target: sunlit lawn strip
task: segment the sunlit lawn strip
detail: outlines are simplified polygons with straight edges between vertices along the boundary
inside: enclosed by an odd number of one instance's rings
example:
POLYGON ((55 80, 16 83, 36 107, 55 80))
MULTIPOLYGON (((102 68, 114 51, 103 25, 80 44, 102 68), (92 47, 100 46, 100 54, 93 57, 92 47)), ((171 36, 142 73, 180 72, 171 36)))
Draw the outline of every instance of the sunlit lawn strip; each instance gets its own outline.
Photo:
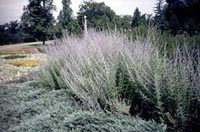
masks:
POLYGON ((15 50, 10 50, 4 51, 0 51, 0 55, 14 54, 25 54, 34 53, 38 53, 39 52, 37 48, 31 48, 33 49, 29 49, 15 50))
POLYGON ((40 62, 35 60, 17 60, 15 61, 9 61, 8 63, 12 65, 20 67, 20 66, 25 67, 34 67, 40 64, 40 62))

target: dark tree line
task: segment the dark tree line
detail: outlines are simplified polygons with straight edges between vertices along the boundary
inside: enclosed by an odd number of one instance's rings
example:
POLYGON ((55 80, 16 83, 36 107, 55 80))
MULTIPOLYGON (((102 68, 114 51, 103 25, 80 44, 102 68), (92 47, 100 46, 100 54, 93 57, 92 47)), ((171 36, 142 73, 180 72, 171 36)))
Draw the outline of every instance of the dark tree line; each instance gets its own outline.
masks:
MULTIPOLYGON (((160 10, 157 8, 155 13, 156 13, 155 17, 155 21, 160 22, 156 24, 163 30, 167 30, 166 29, 170 30, 172 34, 177 35, 175 34, 180 34, 187 33, 192 36, 192 35, 199 34, 200 30, 200 14, 199 16, 200 8, 200 1, 198 0, 166 0, 166 2, 167 4, 160 8, 160 10)), ((158 0, 157 7, 162 4, 163 2, 163 0, 158 0)))
POLYGON ((0 45, 2 42, 2 44, 7 43, 14 42, 12 43, 17 43, 22 41, 22 38, 20 37, 21 35, 19 25, 20 24, 16 21, 11 21, 9 24, 7 23, 3 25, 0 25, 0 45))
POLYGON ((98 30, 118 29, 119 30, 130 30, 133 28, 142 27, 143 29, 148 28, 149 25, 157 26, 162 31, 169 31, 173 34, 187 33, 191 35, 199 34, 200 30, 200 0, 157 0, 155 7, 155 16, 147 14, 142 14, 137 7, 132 16, 128 15, 121 16, 117 15, 112 9, 103 2, 98 3, 91 0, 89 1, 84 1, 80 6, 77 18, 73 16, 73 12, 70 6, 71 4, 71 0, 62 0, 63 9, 61 10, 57 19, 53 18, 53 11, 57 10, 53 4, 53 0, 29 0, 28 5, 24 7, 24 12, 22 16, 20 22, 16 21, 12 21, 3 25, 0 25, 0 37, 1 41, 0 44, 17 43, 23 42, 38 41, 43 41, 43 45, 46 40, 52 39, 56 36, 58 38, 62 36, 62 32, 66 32, 76 34, 81 34, 83 30, 83 19, 86 14, 89 27, 94 28, 98 30))

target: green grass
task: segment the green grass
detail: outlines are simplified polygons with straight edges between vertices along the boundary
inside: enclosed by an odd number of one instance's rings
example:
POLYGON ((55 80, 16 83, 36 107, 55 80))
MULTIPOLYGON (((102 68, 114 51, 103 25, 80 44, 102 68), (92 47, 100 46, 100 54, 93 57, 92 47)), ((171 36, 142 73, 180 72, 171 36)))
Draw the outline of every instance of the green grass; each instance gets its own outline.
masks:
MULTIPOLYGON (((16 44, 12 44, 0 46, 0 50, 18 50, 25 49, 36 48, 40 48, 42 46, 42 42, 29 42, 31 43, 26 43, 16 44)), ((54 42, 52 41, 48 41, 47 40, 46 45, 52 44, 54 42)))

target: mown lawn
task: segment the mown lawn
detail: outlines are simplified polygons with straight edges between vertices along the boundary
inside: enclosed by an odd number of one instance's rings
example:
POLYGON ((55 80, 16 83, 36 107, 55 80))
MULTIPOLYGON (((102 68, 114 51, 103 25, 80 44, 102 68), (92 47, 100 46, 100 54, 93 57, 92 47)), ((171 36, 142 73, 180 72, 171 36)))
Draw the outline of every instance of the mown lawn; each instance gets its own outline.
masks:
MULTIPOLYGON (((34 48, 38 48, 42 46, 42 42, 38 41, 40 42, 34 42, 26 43, 16 44, 12 44, 0 46, 0 51, 3 50, 18 50, 25 49, 34 48)), ((54 42, 52 41, 48 41, 47 40, 46 45, 51 44, 54 42)))

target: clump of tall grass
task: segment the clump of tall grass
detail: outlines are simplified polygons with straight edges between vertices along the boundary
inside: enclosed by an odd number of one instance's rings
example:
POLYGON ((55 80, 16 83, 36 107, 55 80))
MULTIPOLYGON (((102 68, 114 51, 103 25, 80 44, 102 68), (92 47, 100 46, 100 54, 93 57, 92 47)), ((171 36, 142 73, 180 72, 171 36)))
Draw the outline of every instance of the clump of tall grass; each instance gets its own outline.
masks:
POLYGON ((101 32, 97 33, 93 31, 89 32, 87 37, 80 38, 65 36, 58 44, 54 46, 50 46, 45 48, 46 53, 48 54, 50 59, 49 64, 43 71, 39 78, 41 78, 47 85, 52 86, 57 89, 63 88, 67 88, 71 92, 78 98, 79 98, 84 105, 88 105, 89 108, 100 110, 100 109, 112 106, 115 101, 118 97, 118 91, 116 85, 116 74, 118 67, 120 63, 119 57, 124 48, 124 44, 126 43, 130 45, 130 43, 127 38, 121 34, 113 33, 115 34, 101 32))
POLYGON ((143 37, 137 36, 133 42, 126 37, 126 35, 114 32, 101 32, 89 31, 86 37, 79 37, 67 36, 67 35, 53 46, 44 47, 44 51, 49 55, 49 62, 46 67, 42 69, 40 73, 35 77, 45 84, 56 89, 67 89, 78 103, 83 107, 93 110, 107 110, 116 111, 118 106, 117 105, 119 100, 125 100, 127 105, 131 105, 130 112, 131 115, 137 115, 147 120, 152 119, 156 120, 158 122, 163 122, 168 124, 169 128, 184 130, 187 128, 199 127, 200 107, 200 49, 189 50, 187 47, 183 48, 176 48, 173 53, 168 53, 167 51, 163 51, 164 48, 159 45, 160 42, 157 35, 154 35, 155 31, 149 30, 149 35, 143 37), (188 126, 192 124, 194 126, 188 126))

